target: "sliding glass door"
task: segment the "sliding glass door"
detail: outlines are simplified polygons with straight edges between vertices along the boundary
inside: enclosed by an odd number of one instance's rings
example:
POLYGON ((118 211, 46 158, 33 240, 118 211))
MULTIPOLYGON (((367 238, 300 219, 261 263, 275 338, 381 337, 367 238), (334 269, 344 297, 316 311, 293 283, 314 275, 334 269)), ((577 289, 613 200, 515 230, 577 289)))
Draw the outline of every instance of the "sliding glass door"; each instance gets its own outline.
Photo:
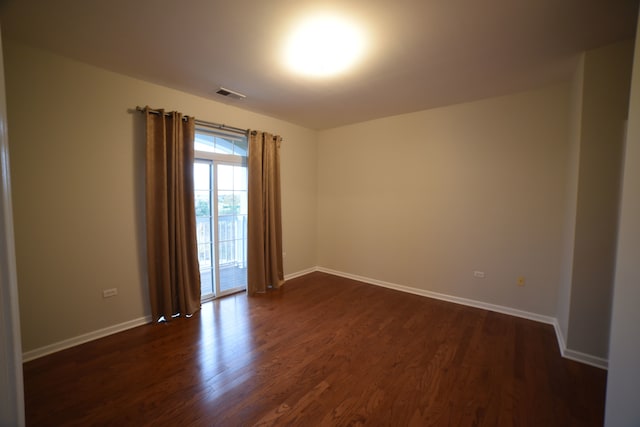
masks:
MULTIPOLYGON (((247 178, 246 157, 226 153, 196 152, 197 157, 194 166, 195 208, 196 212, 198 253, 202 290, 202 299, 206 300, 246 289, 247 231, 247 178)), ((198 132, 196 138, 196 150, 198 147, 198 132)))

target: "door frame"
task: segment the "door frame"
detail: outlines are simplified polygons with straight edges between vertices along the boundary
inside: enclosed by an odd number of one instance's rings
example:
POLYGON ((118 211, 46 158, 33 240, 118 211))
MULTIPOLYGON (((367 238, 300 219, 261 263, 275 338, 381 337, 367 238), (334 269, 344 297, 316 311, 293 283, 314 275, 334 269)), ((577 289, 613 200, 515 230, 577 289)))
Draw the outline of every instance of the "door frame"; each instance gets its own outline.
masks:
POLYGON ((0 38, 0 237, 0 372, 0 395, 4 396, 0 401, 0 425, 25 426, 24 399, 24 389, 22 371, 22 352, 19 311, 14 231, 12 211, 8 140, 4 67, 1 35, 0 38))

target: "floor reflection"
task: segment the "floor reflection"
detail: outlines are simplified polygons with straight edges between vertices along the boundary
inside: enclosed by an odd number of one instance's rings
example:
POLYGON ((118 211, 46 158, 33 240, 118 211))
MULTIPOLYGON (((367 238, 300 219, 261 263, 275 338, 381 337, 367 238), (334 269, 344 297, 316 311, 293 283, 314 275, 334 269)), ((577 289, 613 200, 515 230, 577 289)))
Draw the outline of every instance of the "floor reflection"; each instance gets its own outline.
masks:
POLYGON ((247 293, 241 293, 225 297, 203 304, 200 317, 200 342, 196 348, 199 353, 198 361, 205 394, 208 401, 214 400, 251 379, 253 370, 247 369, 253 361, 253 343, 251 317, 248 311, 247 293), (215 385, 208 386, 206 383, 215 385))

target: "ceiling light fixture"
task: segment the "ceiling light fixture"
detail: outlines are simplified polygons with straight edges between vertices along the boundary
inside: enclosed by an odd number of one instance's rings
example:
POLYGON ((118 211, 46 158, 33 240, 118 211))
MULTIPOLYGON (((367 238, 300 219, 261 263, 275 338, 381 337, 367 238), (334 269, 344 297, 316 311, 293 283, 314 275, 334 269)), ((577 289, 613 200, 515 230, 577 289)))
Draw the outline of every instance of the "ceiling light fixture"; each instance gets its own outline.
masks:
POLYGON ((286 65, 295 72, 312 77, 324 77, 339 74, 354 65, 363 55, 365 48, 365 39, 362 31, 356 25, 341 17, 330 14, 321 14, 312 16, 301 22, 299 26, 294 29, 286 45, 284 57, 286 65))

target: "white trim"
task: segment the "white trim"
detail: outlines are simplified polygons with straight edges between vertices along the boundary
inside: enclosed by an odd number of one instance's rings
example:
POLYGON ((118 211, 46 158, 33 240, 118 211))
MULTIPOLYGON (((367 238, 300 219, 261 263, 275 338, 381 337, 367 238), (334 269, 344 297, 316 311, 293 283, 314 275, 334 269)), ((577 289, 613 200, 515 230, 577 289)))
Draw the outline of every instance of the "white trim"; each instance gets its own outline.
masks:
POLYGON ((309 274, 314 272, 319 271, 317 267, 312 267, 307 269, 285 275, 284 277, 285 281, 289 280, 309 274))
POLYGON ((562 356, 565 357, 566 345, 566 339, 565 341, 564 335, 560 327, 559 323, 556 318, 556 320, 553 324, 558 344, 558 347, 560 351, 562 356))
MULTIPOLYGON (((315 272, 321 272, 407 293, 496 312, 551 325, 554 327, 560 353, 564 358, 606 370, 608 369, 608 360, 602 358, 566 348, 566 342, 558 322, 556 318, 512 308, 425 290, 401 285, 321 267, 313 267, 285 275, 285 281, 306 275, 315 272)), ((23 359, 26 362, 71 347, 145 324, 151 323, 151 316, 144 317, 85 334, 23 353, 23 359)))
POLYGON ((363 282, 370 284, 400 291, 454 303, 510 315, 552 325, 554 324, 555 318, 499 305, 492 304, 470 299, 448 295, 406 286, 341 272, 321 267, 316 270, 322 272, 363 282))
POLYGON ((562 354, 564 358, 585 364, 598 368, 605 370, 608 370, 608 360, 603 358, 587 354, 577 351, 565 348, 562 354))
POLYGON ((395 290, 454 303, 477 308, 483 309, 552 325, 554 328, 560 352, 562 357, 602 369, 608 369, 608 360, 595 356, 583 353, 575 350, 567 349, 565 340, 557 319, 554 317, 542 315, 509 307, 497 305, 475 300, 443 294, 374 279, 342 272, 322 267, 316 267, 308 272, 317 271, 362 282, 395 290))
POLYGON ((23 353, 23 361, 26 362, 75 346, 104 337, 133 328, 139 326, 147 324, 151 322, 152 318, 151 316, 147 316, 118 324, 84 334, 42 347, 32 350, 23 353))
MULTIPOLYGON (((151 316, 147 316, 129 321, 84 334, 58 342, 22 353, 23 362, 27 362, 65 349, 111 335, 120 332, 139 326, 150 323, 152 320, 151 316)), ((298 277, 317 271, 316 266, 308 269, 285 275, 285 280, 289 280, 298 277)))
POLYGON ((608 370, 608 360, 603 358, 572 350, 567 348, 564 336, 557 320, 554 323, 554 327, 559 347, 561 354, 564 358, 589 365, 601 369, 608 370))
POLYGON ((4 65, 2 50, 2 40, 0 36, 0 393, 3 397, 0 403, 0 425, 12 425, 21 426, 25 425, 24 399, 24 388, 22 370, 21 339, 16 262, 10 171, 4 65))

